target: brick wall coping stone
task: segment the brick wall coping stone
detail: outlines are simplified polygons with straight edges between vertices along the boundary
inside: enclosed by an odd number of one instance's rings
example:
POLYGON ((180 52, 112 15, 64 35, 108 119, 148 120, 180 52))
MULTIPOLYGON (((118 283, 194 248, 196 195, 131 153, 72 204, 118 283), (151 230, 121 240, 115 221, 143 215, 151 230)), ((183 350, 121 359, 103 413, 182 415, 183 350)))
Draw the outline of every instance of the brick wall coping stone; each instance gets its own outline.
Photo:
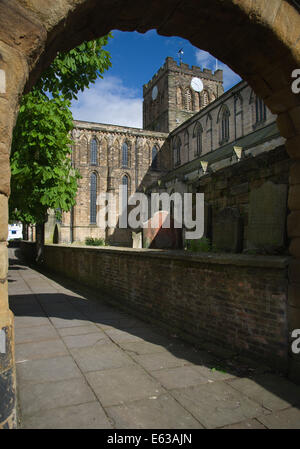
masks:
POLYGON ((84 245, 74 245, 47 244, 45 246, 76 250, 101 251, 105 253, 117 253, 121 255, 146 257, 155 258, 159 258, 175 260, 180 260, 186 262, 226 265, 243 266, 265 268, 283 269, 288 267, 291 258, 287 256, 269 256, 259 255, 237 254, 211 253, 207 253, 197 254, 185 251, 181 251, 152 249, 140 249, 121 247, 112 247, 107 246, 98 248, 84 245))

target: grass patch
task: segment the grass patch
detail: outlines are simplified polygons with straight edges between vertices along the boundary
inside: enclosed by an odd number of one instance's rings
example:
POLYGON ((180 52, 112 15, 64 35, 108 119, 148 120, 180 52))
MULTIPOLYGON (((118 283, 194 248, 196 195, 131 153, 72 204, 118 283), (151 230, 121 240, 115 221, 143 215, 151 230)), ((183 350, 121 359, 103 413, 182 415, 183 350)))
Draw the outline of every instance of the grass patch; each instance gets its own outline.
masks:
POLYGON ((105 240, 101 238, 95 238, 87 237, 85 240, 85 245, 90 246, 105 246, 105 240))

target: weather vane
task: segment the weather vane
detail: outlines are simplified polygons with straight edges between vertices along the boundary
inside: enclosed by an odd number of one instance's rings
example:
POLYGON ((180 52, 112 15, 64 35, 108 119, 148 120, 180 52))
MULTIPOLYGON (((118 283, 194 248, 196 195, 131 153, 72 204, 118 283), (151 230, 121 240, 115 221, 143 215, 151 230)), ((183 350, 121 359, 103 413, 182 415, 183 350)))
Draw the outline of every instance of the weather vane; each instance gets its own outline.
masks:
POLYGON ((182 63, 182 57, 184 54, 183 48, 181 48, 178 52, 180 64, 182 63))

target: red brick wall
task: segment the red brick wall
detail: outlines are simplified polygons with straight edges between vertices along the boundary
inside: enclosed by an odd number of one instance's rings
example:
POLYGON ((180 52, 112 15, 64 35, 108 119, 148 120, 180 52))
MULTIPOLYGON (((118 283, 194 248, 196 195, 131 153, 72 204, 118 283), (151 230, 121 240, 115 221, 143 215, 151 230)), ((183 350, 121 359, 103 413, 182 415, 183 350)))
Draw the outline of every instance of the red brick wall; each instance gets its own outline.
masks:
POLYGON ((108 299, 147 320, 153 321, 168 328, 185 339, 201 344, 207 341, 226 346, 249 355, 266 360, 274 366, 286 370, 288 347, 286 306, 287 298, 287 267, 288 259, 283 257, 209 254, 197 255, 171 251, 104 248, 97 249, 82 247, 67 247, 56 245, 46 245, 45 250, 45 258, 47 268, 105 293, 108 299))

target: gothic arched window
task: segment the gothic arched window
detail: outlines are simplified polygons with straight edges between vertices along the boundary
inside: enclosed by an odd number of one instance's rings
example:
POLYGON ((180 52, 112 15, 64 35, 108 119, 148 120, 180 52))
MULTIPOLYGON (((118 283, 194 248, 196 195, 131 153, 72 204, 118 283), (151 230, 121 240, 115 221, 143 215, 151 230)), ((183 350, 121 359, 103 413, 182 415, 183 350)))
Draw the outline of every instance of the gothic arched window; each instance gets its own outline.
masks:
POLYGON ((129 179, 127 175, 124 175, 122 178, 122 184, 121 199, 122 211, 120 211, 122 216, 124 214, 127 206, 128 200, 128 193, 129 183, 129 179))
POLYGON ((128 180, 128 176, 126 175, 125 174, 122 178, 122 184, 123 186, 127 186, 128 189, 128 183, 129 185, 128 180))
POLYGON ((262 124, 266 121, 267 114, 267 110, 265 105, 262 99, 261 99, 255 94, 253 90, 251 90, 250 98, 249 102, 252 106, 252 115, 253 127, 254 129, 258 126, 262 124))
POLYGON ((202 96, 202 108, 206 107, 209 103, 209 96, 207 91, 205 90, 204 89, 202 96))
POLYGON ((174 140, 173 147, 173 152, 174 166, 180 165, 181 161, 181 141, 179 137, 178 138, 174 140))
POLYGON ((242 97, 238 93, 235 97, 234 102, 235 122, 235 127, 236 139, 242 137, 243 133, 243 104, 242 97))
POLYGON ((257 124, 264 122, 266 119, 266 107, 263 101, 257 95, 256 97, 256 101, 255 105, 256 111, 256 124, 257 124))
POLYGON ((220 122, 220 144, 226 143, 229 140, 230 136, 229 120, 230 114, 228 107, 225 105, 223 105, 220 111, 219 124, 220 122))
POLYGON ((194 156, 198 156, 201 154, 202 150, 202 143, 203 129, 201 123, 197 122, 194 128, 194 130, 193 137, 196 138, 196 146, 194 154, 194 156))
POLYGON ((189 161, 189 134, 187 129, 184 134, 184 152, 187 156, 187 157, 189 161))
POLYGON ((177 105, 180 107, 182 107, 182 92, 180 87, 177 87, 176 92, 177 105))
POLYGON ((97 198, 97 177, 96 173, 92 173, 90 177, 90 223, 92 224, 96 224, 96 220, 97 210, 96 206, 97 198))
POLYGON ((91 140, 90 147, 90 165, 97 165, 97 158, 98 146, 96 138, 94 138, 91 140))
POLYGON ((122 167, 128 167, 128 146, 126 142, 124 142, 122 146, 122 167))
POLYGON ((210 151, 212 151, 213 147, 212 126, 212 119, 210 114, 208 114, 206 122, 206 141, 207 149, 210 151))
POLYGON ((151 167, 153 170, 157 170, 158 166, 158 162, 157 157, 158 159, 158 153, 157 148, 158 147, 154 146, 153 145, 151 158, 152 162, 151 163, 151 167))
POLYGON ((192 96, 191 91, 188 87, 185 91, 185 109, 188 111, 192 111, 192 96))

